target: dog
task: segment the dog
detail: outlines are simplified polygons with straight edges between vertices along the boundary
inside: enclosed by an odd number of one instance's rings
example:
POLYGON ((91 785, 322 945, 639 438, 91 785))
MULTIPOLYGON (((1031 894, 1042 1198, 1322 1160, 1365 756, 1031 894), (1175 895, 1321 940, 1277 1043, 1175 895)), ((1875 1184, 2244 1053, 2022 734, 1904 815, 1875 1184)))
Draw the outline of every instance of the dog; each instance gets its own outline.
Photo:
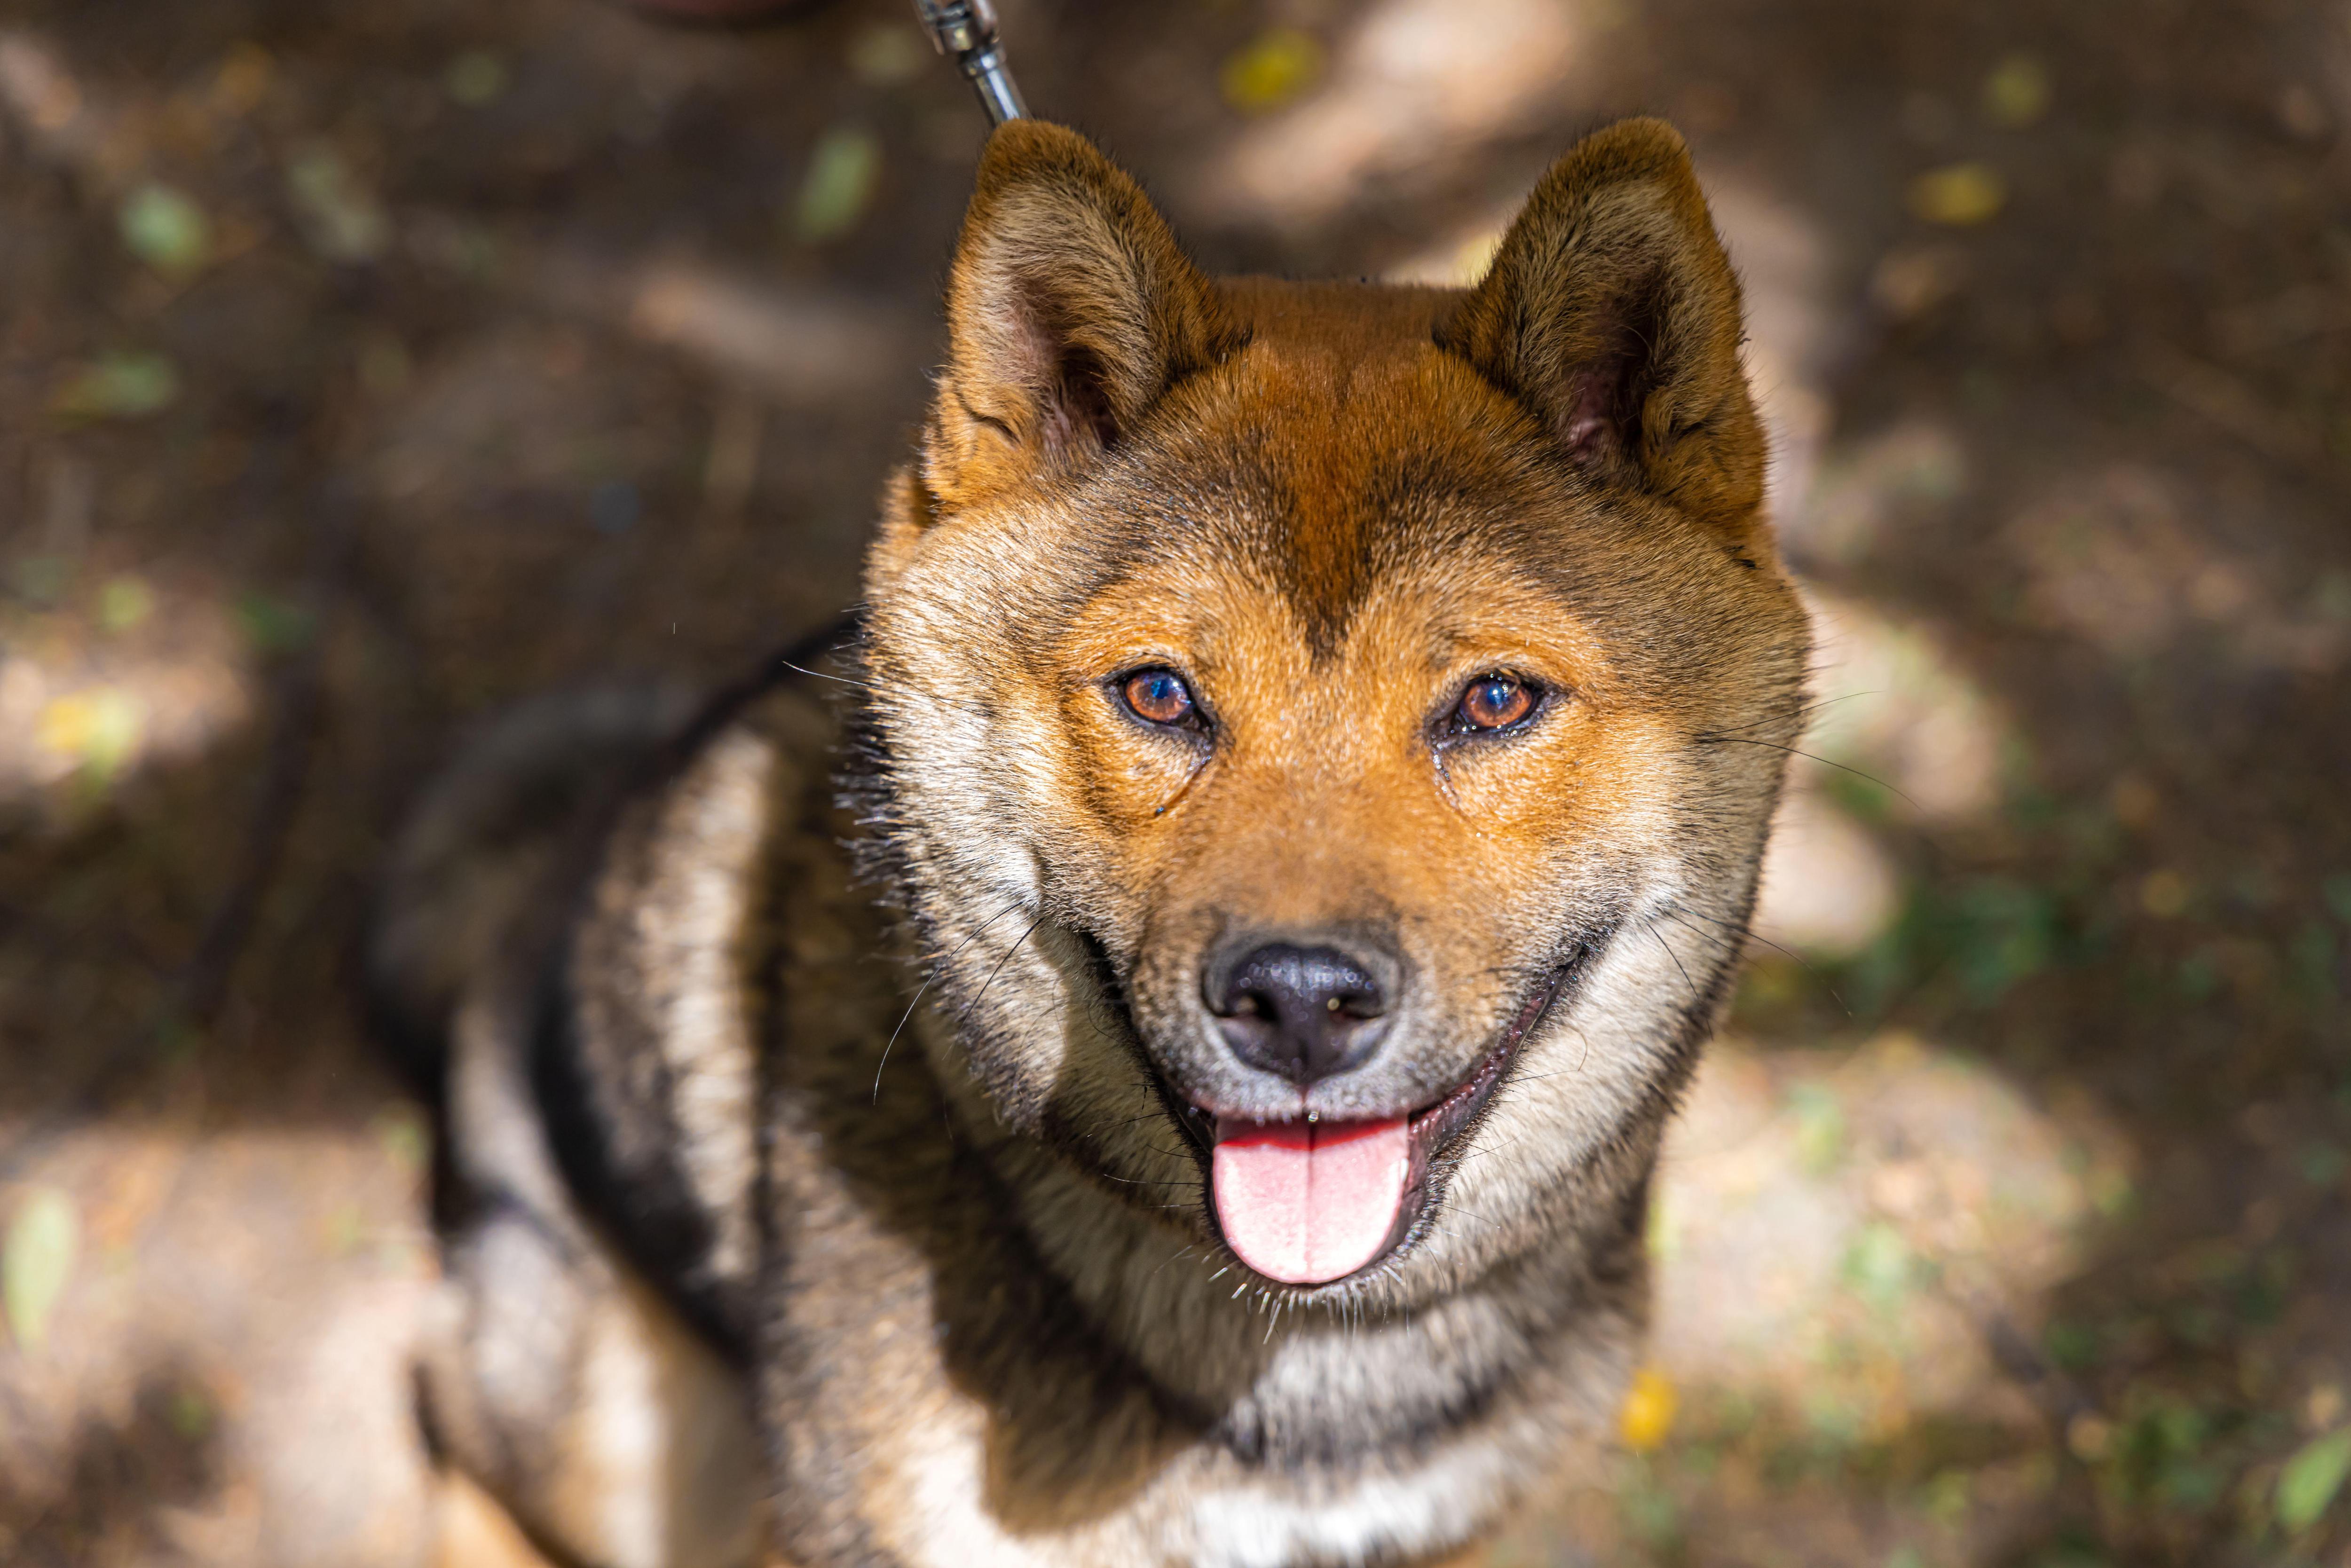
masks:
POLYGON ((889 480, 856 631, 839 650, 782 659, 691 714, 660 693, 550 698, 493 728, 432 789, 394 853, 368 943, 372 1005, 440 1106, 435 1202, 446 1283, 419 1360, 420 1408, 449 1484, 448 1562, 544 1560, 573 1568, 1384 1565, 1450 1559, 1604 1443, 1643 1343, 1646 1201, 1661 1135, 1732 981, 1803 695, 1809 629, 1761 514, 1765 446, 1741 366, 1741 295, 1678 135, 1641 119, 1586 137, 1537 186, 1471 289, 1207 277, 1132 181, 1078 133, 1023 119, 987 142, 946 287, 950 350, 914 461, 889 480))

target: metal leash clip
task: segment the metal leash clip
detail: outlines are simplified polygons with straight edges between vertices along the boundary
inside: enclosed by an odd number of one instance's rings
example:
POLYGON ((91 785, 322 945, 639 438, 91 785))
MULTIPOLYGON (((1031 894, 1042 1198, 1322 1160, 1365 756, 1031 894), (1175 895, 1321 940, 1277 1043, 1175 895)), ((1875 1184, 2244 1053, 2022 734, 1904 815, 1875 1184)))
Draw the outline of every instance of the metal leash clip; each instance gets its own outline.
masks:
POLYGON ((952 55, 977 91, 993 126, 1028 114, 1027 107, 1010 74, 999 39, 996 15, 990 0, 915 0, 915 10, 942 54, 952 55))

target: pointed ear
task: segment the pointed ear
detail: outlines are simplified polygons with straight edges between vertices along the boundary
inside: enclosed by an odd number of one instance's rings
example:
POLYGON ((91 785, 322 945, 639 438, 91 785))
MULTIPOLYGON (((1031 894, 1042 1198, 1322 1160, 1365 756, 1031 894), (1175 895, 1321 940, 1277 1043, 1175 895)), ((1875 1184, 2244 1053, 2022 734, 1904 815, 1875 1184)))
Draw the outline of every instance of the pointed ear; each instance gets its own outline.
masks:
POLYGON ((1532 410, 1571 461, 1605 481, 1654 496, 1734 536, 1752 528, 1761 497, 1764 446, 1739 356, 1742 334, 1740 289, 1714 229, 1682 138, 1659 120, 1628 120, 1587 137, 1546 174, 1503 239, 1489 272, 1439 331, 1439 340, 1532 410))
POLYGON ((951 354, 925 434, 923 478, 940 510, 950 511, 1007 486, 1082 466, 1124 438, 1171 384, 1228 354, 1239 341, 1211 285, 1187 258, 1135 183, 1080 135, 1059 126, 1022 118, 998 128, 987 146, 951 272, 948 297, 951 354))

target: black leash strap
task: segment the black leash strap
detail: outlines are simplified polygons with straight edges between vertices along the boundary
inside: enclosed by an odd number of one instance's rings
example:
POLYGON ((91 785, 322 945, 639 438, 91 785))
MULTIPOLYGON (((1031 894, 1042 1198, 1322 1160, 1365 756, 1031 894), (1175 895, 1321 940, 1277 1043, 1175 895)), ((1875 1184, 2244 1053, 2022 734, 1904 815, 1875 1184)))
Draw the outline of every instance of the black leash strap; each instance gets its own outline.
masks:
POLYGON ((1008 67, 991 0, 914 0, 916 13, 931 34, 939 53, 952 56, 973 86, 993 126, 1028 114, 1026 105, 1008 67))

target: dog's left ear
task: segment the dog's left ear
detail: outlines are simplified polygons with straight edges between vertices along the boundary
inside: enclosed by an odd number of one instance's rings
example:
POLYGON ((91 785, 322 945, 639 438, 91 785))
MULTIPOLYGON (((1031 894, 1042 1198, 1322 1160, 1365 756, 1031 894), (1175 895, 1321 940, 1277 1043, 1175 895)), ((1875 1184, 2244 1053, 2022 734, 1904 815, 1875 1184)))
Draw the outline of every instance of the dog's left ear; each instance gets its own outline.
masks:
POLYGON ((1763 442, 1739 357, 1742 332, 1740 287, 1713 226, 1682 138, 1662 120, 1632 119, 1589 136, 1548 172, 1505 236, 1488 275, 1439 330, 1438 340, 1531 409, 1572 462, 1604 481, 1651 495, 1736 538, 1754 526, 1762 491, 1763 442))
POLYGON ((1080 134, 1048 122, 1023 118, 998 128, 986 148, 947 289, 952 353, 925 434, 922 478, 935 509, 950 512, 1009 486, 1081 467, 1126 437, 1172 383, 1219 359, 1238 341, 1212 286, 1186 256, 1136 184, 1080 134))

